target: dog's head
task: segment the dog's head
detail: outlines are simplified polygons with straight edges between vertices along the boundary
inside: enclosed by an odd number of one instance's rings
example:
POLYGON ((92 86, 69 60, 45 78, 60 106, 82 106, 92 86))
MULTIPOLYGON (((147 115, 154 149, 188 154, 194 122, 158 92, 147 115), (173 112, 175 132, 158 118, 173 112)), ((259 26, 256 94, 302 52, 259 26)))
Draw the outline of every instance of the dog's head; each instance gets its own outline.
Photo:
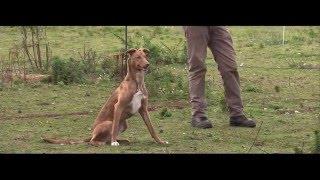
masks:
POLYGON ((133 68, 139 71, 147 71, 147 70, 149 66, 148 56, 149 54, 149 50, 144 48, 140 48, 138 49, 129 49, 127 52, 127 53, 129 56, 129 65, 133 68))

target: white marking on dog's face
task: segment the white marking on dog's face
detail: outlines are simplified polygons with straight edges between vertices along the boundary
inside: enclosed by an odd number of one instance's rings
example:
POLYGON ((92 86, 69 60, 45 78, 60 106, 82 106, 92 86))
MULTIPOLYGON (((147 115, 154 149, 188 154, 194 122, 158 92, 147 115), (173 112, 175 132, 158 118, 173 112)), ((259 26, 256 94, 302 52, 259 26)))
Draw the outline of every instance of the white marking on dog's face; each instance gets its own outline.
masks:
POLYGON ((130 103, 131 109, 131 113, 134 114, 139 110, 141 106, 141 102, 143 98, 143 93, 141 91, 137 91, 139 92, 135 93, 130 103))
POLYGON ((119 144, 116 140, 115 142, 113 142, 112 141, 111 146, 119 146, 119 144))

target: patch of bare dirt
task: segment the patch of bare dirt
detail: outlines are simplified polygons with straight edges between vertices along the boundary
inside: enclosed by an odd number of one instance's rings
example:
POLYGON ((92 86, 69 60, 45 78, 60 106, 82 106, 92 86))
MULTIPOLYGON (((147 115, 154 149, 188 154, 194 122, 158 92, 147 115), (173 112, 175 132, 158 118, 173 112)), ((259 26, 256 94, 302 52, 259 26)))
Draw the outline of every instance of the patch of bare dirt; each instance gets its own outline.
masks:
POLYGON ((26 81, 28 83, 33 83, 42 81, 44 79, 49 77, 49 75, 39 74, 25 74, 27 75, 21 74, 16 75, 14 76, 14 80, 16 79, 20 79, 26 81))
POLYGON ((16 73, 12 73, 14 72, 7 70, 9 71, 2 72, 1 77, 2 82, 6 85, 10 84, 14 81, 21 80, 28 83, 34 83, 42 81, 44 79, 49 77, 49 75, 41 74, 32 74, 16 73))
POLYGON ((175 101, 171 101, 161 102, 156 102, 150 103, 148 110, 151 111, 155 111, 157 110, 165 107, 166 108, 183 109, 189 106, 188 102, 184 101, 180 101, 179 100, 175 101))
MULTIPOLYGON (((4 116, 0 116, 0 120, 19 119, 27 119, 43 117, 49 117, 56 118, 64 116, 72 116, 87 115, 90 113, 85 111, 83 112, 78 112, 60 113, 45 113, 27 114, 16 116, 10 116, 6 117, 4 116)), ((189 106, 188 102, 184 101, 182 101, 176 100, 178 101, 174 101, 158 102, 150 103, 148 110, 151 111, 157 111, 157 110, 162 108, 166 108, 183 109, 189 106)))
POLYGON ((15 137, 14 140, 17 141, 27 141, 31 138, 30 137, 29 135, 19 135, 15 137))
POLYGON ((289 115, 290 113, 290 115, 302 113, 311 113, 316 111, 320 109, 317 107, 313 107, 307 106, 301 107, 300 105, 300 108, 296 110, 288 109, 281 109, 277 110, 277 114, 281 114, 281 115, 285 114, 289 115))
POLYGON ((70 113, 51 113, 35 114, 29 114, 18 116, 2 117, 0 117, 0 120, 15 119, 26 119, 42 117, 53 117, 68 116, 83 115, 87 115, 90 113, 88 112, 72 112, 70 113))

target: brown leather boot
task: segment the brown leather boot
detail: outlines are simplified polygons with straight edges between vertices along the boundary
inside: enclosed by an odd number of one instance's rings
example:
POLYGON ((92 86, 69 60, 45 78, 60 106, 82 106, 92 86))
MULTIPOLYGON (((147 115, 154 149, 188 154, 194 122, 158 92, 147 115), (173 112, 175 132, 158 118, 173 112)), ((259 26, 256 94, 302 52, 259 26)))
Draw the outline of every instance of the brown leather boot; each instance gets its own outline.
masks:
POLYGON ((205 129, 208 128, 212 128, 213 126, 211 122, 209 121, 207 117, 192 117, 191 125, 194 127, 199 128, 205 129))
POLYGON ((238 116, 232 117, 230 119, 230 126, 245 127, 250 127, 252 128, 256 126, 256 122, 253 120, 246 118, 243 114, 242 116, 238 116))

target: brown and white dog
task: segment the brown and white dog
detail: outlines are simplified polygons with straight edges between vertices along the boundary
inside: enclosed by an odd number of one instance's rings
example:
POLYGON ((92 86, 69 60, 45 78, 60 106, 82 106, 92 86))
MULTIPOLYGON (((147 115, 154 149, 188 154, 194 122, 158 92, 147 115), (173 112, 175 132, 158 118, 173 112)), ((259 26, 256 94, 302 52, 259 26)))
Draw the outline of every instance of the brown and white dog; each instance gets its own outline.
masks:
MULTIPOLYGON (((128 126, 126 120, 136 113, 140 114, 148 129, 151 135, 157 143, 164 144, 169 143, 161 140, 156 133, 150 121, 149 113, 147 109, 148 105, 148 93, 144 81, 144 77, 149 65, 148 57, 149 51, 148 49, 141 48, 139 49, 131 49, 126 52, 129 56, 127 63, 127 75, 116 90, 112 94, 102 108, 94 122, 92 136, 90 140, 90 144, 95 145, 103 145, 110 142, 112 146, 118 146, 122 142, 128 142, 128 140, 122 140, 118 139, 118 135, 126 130, 128 126)), ((80 142, 69 142, 42 138, 47 142, 58 144, 74 144, 80 142)))
POLYGON ((126 76, 118 88, 115 90, 102 108, 95 121, 93 126, 93 130, 92 137, 90 143, 94 145, 100 145, 110 141, 112 146, 118 146, 119 144, 117 138, 119 134, 127 129, 127 119, 138 112, 141 116, 145 123, 151 135, 157 143, 163 144, 168 143, 161 140, 156 133, 150 121, 149 113, 147 109, 148 105, 148 94, 147 90, 145 86, 144 79, 145 73, 149 65, 148 58, 149 50, 140 48, 141 49, 131 49, 127 51, 129 57, 127 63, 127 74, 126 76))

